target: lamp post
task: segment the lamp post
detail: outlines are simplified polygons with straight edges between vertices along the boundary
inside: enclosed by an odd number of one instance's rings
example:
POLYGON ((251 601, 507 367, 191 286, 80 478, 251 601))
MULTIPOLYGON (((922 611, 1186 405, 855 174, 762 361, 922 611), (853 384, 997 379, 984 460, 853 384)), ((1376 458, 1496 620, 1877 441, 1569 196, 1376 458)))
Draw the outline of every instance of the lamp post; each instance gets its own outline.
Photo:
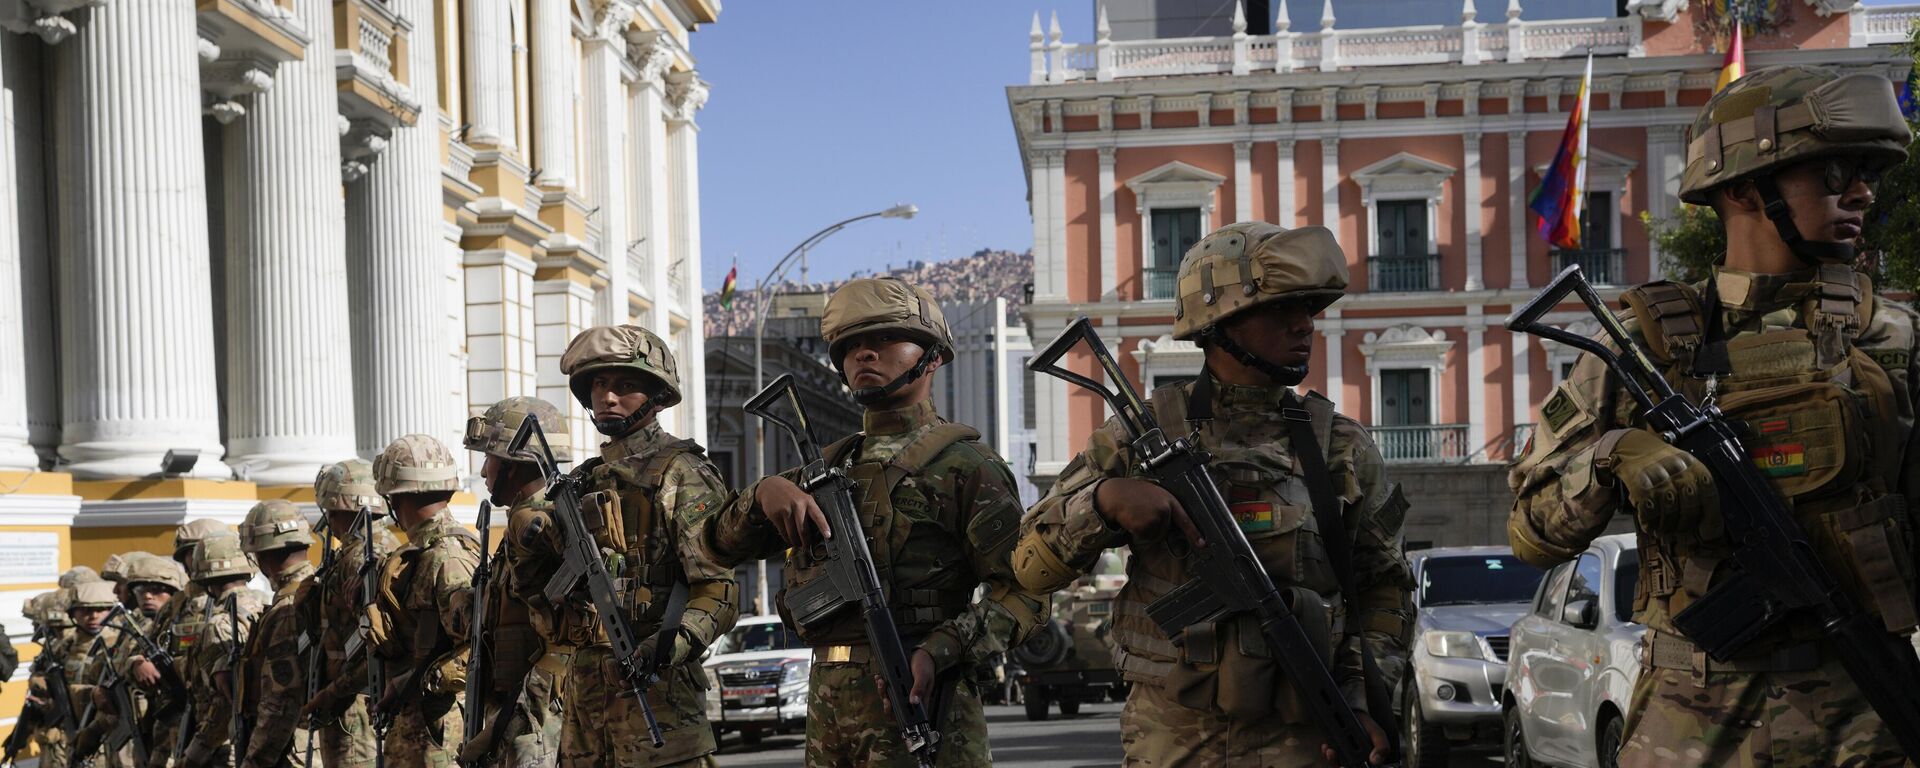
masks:
MULTIPOLYGON (((754 348, 754 393, 764 387, 764 330, 772 295, 768 288, 769 284, 776 287, 797 256, 803 261, 807 252, 825 239, 856 222, 874 218, 910 219, 920 211, 914 204, 902 203, 889 208, 845 219, 820 230, 802 241, 780 259, 756 285, 754 348)), ((754 433, 752 478, 766 477, 765 458, 765 426, 763 421, 755 420, 754 433)), ((764 560, 757 563, 756 603, 758 612, 762 615, 770 613, 770 602, 767 596, 767 566, 764 560)))

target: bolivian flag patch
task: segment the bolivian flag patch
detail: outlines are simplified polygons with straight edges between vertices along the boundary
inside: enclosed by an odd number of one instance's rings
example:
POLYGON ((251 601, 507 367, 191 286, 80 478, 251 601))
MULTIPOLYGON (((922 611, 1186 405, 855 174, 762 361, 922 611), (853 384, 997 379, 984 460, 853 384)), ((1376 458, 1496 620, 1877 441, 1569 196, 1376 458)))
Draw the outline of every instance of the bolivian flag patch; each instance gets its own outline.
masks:
POLYGON ((1274 527, 1274 511, 1272 503, 1261 501, 1235 503, 1230 505, 1230 510, 1242 531, 1249 533, 1271 531, 1274 527))
POLYGON ((1807 471, 1805 449, 1802 443, 1784 443, 1758 446, 1752 449, 1751 454, 1754 464, 1771 477, 1786 477, 1804 475, 1807 471))

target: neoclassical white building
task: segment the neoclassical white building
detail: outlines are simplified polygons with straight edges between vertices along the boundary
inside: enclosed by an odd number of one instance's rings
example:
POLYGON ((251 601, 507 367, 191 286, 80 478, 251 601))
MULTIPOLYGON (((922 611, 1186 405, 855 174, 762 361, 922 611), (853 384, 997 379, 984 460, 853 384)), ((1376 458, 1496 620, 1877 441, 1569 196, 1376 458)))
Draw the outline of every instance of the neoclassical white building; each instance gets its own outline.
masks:
POLYGON ((164 551, 173 524, 206 515, 234 522, 259 498, 307 499, 318 467, 353 455, 370 456, 402 433, 433 433, 457 452, 465 418, 506 395, 538 395, 569 410, 576 456, 599 442, 558 371, 558 358, 572 335, 596 323, 638 322, 672 341, 681 365, 687 402, 663 418, 676 433, 702 440, 704 404, 696 115, 708 97, 690 49, 694 29, 718 20, 718 0, 0 0, 0 108, 7 130, 0 134, 0 534, 0 615, 15 622, 12 600, 50 587, 55 570, 135 547, 164 551), (187 471, 161 471, 167 453, 198 455, 187 471))

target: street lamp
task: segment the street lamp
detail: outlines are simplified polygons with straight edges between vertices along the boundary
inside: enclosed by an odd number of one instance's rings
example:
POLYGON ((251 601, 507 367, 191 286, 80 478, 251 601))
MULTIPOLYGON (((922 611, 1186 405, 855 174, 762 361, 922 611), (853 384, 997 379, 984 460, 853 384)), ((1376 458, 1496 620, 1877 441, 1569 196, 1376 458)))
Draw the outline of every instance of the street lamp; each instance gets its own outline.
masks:
MULTIPOLYGON (((772 296, 767 287, 771 284, 776 287, 797 256, 803 261, 808 250, 853 223, 871 218, 910 219, 920 211, 911 203, 901 203, 885 209, 842 220, 815 233, 799 243, 771 268, 767 274, 756 283, 754 369, 754 392, 758 392, 764 385, 764 329, 772 296)), ((764 449, 765 439, 765 426, 763 421, 755 419, 752 478, 766 477, 764 449)), ((767 599, 767 567, 763 559, 757 566, 757 601, 760 614, 765 615, 771 607, 767 599)))

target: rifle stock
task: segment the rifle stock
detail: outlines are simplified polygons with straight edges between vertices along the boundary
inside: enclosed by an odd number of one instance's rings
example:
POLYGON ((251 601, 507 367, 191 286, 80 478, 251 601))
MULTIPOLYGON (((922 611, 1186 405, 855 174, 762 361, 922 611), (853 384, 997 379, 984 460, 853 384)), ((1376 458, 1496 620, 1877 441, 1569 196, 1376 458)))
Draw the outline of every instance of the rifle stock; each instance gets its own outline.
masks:
POLYGON ((1698 406, 1674 390, 1585 278, 1578 264, 1560 272, 1548 287, 1509 318, 1507 328, 1568 344, 1594 355, 1616 374, 1662 439, 1698 459, 1713 475, 1728 540, 1737 543, 1726 574, 1710 587, 1706 594, 1673 617, 1674 627, 1718 662, 1730 660, 1752 639, 1789 616, 1798 616, 1823 630, 1838 659, 1910 759, 1920 760, 1920 661, 1905 638, 1895 637, 1858 607, 1819 558, 1787 502, 1748 457, 1739 423, 1723 414, 1710 398, 1698 406), (1612 345, 1540 323, 1540 318, 1573 294, 1598 321, 1612 345))

